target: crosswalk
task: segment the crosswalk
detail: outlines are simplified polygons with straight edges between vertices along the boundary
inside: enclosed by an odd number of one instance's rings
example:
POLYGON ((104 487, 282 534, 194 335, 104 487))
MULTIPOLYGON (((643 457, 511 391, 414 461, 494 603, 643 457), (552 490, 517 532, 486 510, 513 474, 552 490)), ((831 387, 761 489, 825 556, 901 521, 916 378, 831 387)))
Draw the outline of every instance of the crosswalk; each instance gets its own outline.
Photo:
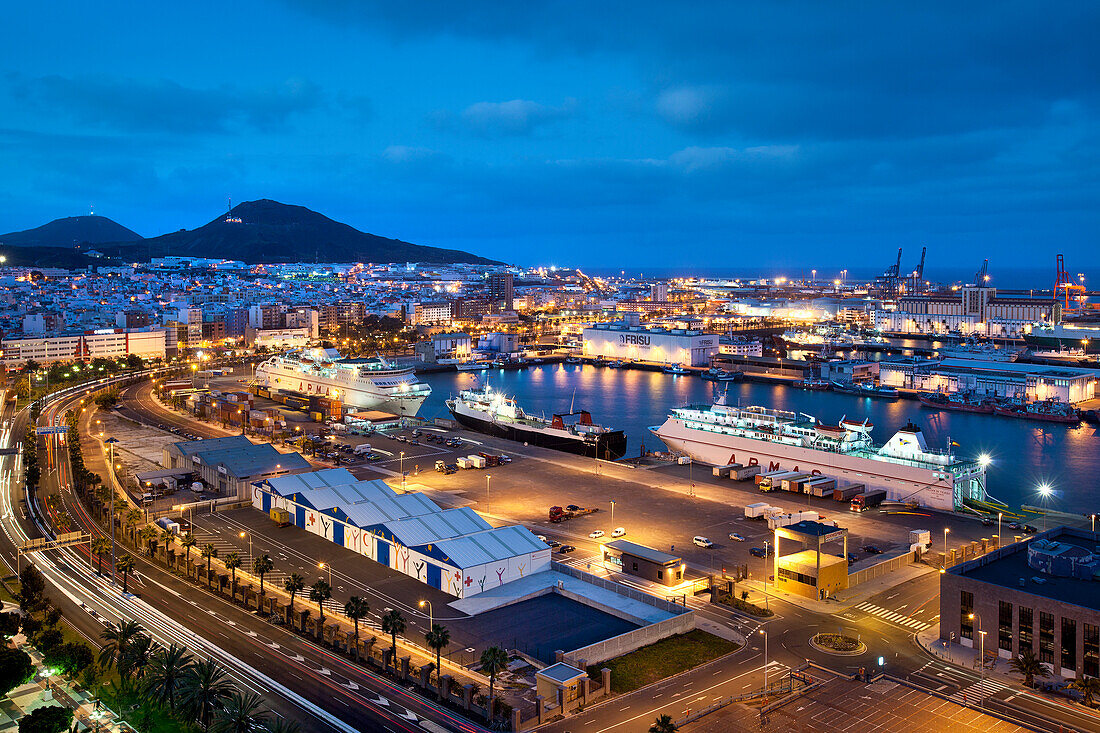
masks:
POLYGON ((864 602, 853 607, 856 609, 883 619, 897 625, 917 631, 922 631, 930 627, 930 624, 918 620, 897 612, 891 611, 870 603, 864 602))
POLYGON ((994 679, 984 679, 968 687, 962 689, 949 696, 951 700, 964 705, 975 705, 982 699, 990 697, 1003 690, 1011 689, 1008 686, 994 679))

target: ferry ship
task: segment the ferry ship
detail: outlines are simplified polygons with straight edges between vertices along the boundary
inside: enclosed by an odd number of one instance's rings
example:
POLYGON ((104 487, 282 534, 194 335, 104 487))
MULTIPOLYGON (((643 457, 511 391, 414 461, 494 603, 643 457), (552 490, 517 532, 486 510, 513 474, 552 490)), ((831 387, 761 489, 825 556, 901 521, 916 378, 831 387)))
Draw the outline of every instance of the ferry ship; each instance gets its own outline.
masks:
POLYGON ((459 423, 468 428, 486 434, 585 456, 615 461, 626 453, 626 437, 624 431, 593 424, 590 413, 583 411, 555 414, 551 420, 526 414, 514 400, 486 385, 482 388, 461 391, 458 397, 446 401, 448 409, 459 423))
POLYGON ((430 386, 419 382, 411 367, 401 367, 379 356, 371 358, 345 358, 335 349, 314 348, 292 351, 271 357, 257 366, 253 383, 275 392, 328 397, 354 408, 384 411, 403 416, 415 415, 424 401, 431 393, 430 386))
POLYGON ((1036 325, 1031 328, 1030 333, 1025 333, 1023 337, 1026 344, 1033 349, 1058 351, 1066 349, 1082 350, 1087 354, 1093 354, 1100 353, 1100 323, 1094 322, 1083 322, 1079 324, 1071 322, 1063 322, 1058 324, 1046 326, 1036 325))
POLYGON ((941 347, 936 350, 942 358, 965 359, 999 362, 1015 362, 1020 354, 1020 350, 1004 349, 996 347, 993 343, 974 340, 965 342, 954 346, 947 346, 941 347))
POLYGON ((986 501, 985 461, 960 458, 950 450, 940 451, 929 448, 921 429, 911 423, 896 432, 886 444, 879 446, 871 441, 872 423, 842 419, 838 425, 821 424, 814 416, 756 406, 736 407, 727 405, 723 395, 714 405, 694 405, 673 409, 664 424, 649 429, 672 450, 685 454, 698 461, 719 466, 733 464, 760 465, 762 471, 790 470, 835 477, 841 485, 863 484, 867 489, 884 489, 890 500, 913 502, 936 509, 957 510, 969 501, 986 501))

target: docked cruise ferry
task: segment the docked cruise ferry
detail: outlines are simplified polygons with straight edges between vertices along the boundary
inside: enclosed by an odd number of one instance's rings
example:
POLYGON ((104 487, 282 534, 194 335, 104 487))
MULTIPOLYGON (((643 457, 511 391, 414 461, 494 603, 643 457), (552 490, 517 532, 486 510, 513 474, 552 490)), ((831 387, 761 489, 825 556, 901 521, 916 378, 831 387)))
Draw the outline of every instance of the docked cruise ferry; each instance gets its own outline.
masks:
POLYGON ((890 500, 914 502, 933 508, 952 510, 962 507, 966 501, 986 501, 984 463, 957 457, 951 450, 940 451, 929 448, 920 427, 910 424, 897 431, 885 445, 873 444, 871 423, 842 419, 838 425, 826 425, 809 415, 759 407, 729 407, 721 397, 715 405, 696 405, 673 409, 665 423, 649 429, 672 450, 683 453, 701 462, 722 466, 731 464, 760 465, 762 471, 793 470, 836 478, 840 485, 862 484, 868 489, 885 489, 890 500))
POLYGON ((314 395, 339 400, 347 406, 362 409, 378 410, 404 416, 415 415, 424 401, 431 393, 430 386, 419 382, 411 367, 401 367, 379 356, 368 358, 345 358, 335 349, 314 348, 292 351, 271 357, 256 367, 254 383, 273 391, 309 396, 314 395))
POLYGON ((513 399, 487 385, 483 388, 463 390, 459 396, 446 401, 448 409, 459 423, 470 429, 490 435, 585 456, 617 461, 626 452, 626 439, 624 431, 593 424, 590 413, 583 410, 555 415, 550 419, 526 414, 513 399))

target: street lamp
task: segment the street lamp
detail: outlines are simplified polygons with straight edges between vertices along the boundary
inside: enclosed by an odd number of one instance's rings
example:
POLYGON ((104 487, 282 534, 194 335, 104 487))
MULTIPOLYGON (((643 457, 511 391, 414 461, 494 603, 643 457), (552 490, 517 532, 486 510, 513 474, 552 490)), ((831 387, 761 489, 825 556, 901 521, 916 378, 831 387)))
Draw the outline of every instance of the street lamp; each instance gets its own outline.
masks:
POLYGON ((948 550, 947 543, 947 536, 950 531, 948 527, 944 527, 944 567, 946 567, 947 563, 948 550))
POLYGON ((321 570, 328 569, 328 576, 330 588, 332 583, 332 571, 331 564, 327 564, 324 562, 320 562, 318 566, 321 570))
POLYGON ((1046 505, 1046 500, 1052 495, 1052 488, 1049 483, 1043 482, 1038 487, 1038 493, 1043 501, 1044 511, 1043 513, 1044 519, 1043 529, 1045 533, 1047 529, 1047 521, 1048 509, 1046 505))
POLYGON ((246 533, 245 531, 240 531, 239 536, 243 539, 247 534, 249 545, 249 567, 251 567, 253 561, 252 542, 252 538, 250 533, 246 533))
POLYGON ((764 657, 763 664, 764 662, 763 670, 764 688, 766 691, 767 685, 768 663, 768 648, 767 643, 768 639, 767 630, 762 628, 758 631, 764 636, 764 657))
POLYGON ((400 467, 402 482, 402 491, 405 492, 406 490, 406 482, 405 473, 403 469, 403 461, 405 453, 404 451, 399 452, 400 462, 400 467))
POLYGON ((612 499, 609 503, 610 503, 611 517, 611 525, 614 530, 614 512, 616 501, 612 499))
POLYGON ((434 615, 431 603, 429 600, 420 600, 418 604, 420 608, 424 608, 426 604, 429 612, 429 631, 434 625, 434 615))
MULTIPOLYGON (((986 632, 982 628, 982 623, 980 614, 971 613, 967 616, 971 620, 977 619, 980 644, 979 669, 980 675, 980 681, 984 682, 984 640, 986 632)), ((979 707, 984 706, 984 688, 979 684, 979 707)))
POLYGON ((486 474, 486 513, 490 513, 490 486, 491 476, 490 474, 486 474))
POLYGON ((1002 530, 1002 524, 1003 512, 998 512, 998 544, 999 548, 1003 543, 1003 540, 1001 532, 1002 530))

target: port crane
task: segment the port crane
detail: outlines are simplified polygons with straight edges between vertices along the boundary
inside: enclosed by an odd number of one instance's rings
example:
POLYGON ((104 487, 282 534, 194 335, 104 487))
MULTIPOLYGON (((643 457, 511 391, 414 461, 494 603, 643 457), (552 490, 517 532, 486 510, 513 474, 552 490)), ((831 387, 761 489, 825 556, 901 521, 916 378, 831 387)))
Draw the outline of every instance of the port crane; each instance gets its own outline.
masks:
POLYGON ((1083 301, 1086 296, 1086 290, 1084 285, 1072 279, 1065 267, 1064 254, 1057 254, 1056 259, 1056 280, 1053 295, 1054 302, 1062 304, 1062 313, 1073 313, 1083 311, 1083 301))

